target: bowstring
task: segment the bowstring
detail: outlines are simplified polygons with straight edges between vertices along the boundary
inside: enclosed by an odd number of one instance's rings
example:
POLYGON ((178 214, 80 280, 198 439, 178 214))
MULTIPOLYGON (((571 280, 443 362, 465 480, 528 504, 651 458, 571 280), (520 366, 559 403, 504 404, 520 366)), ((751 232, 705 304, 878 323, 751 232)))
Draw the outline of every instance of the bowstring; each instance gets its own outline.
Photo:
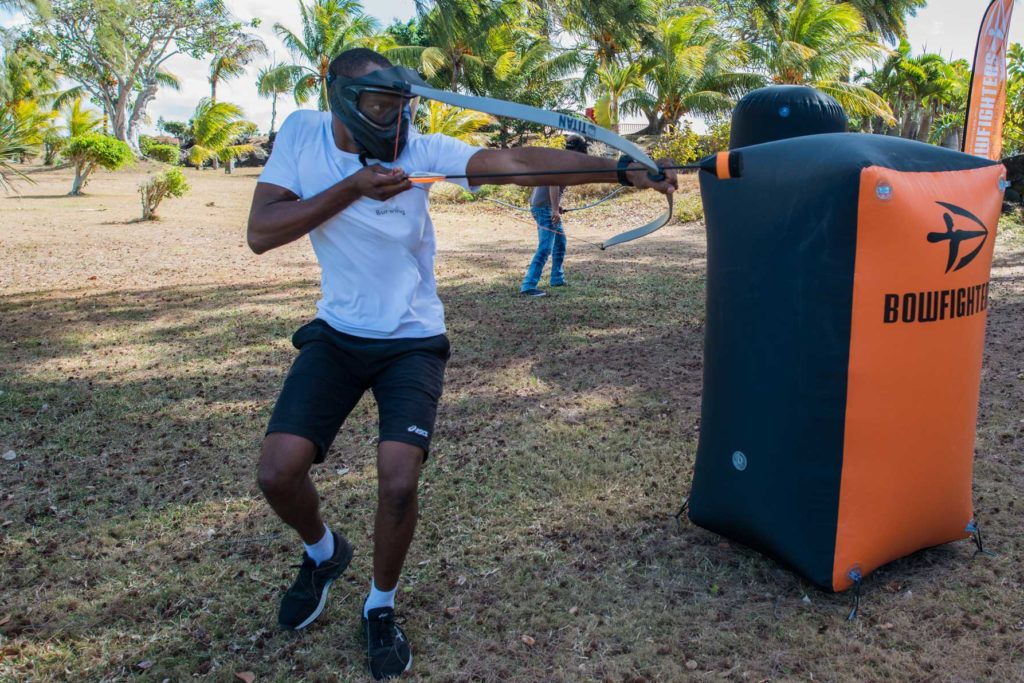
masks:
MULTIPOLYGON (((528 222, 512 217, 524 225, 534 225, 539 229, 558 234, 567 239, 582 242, 591 246, 603 250, 602 244, 576 236, 565 231, 564 223, 558 222, 563 228, 559 230, 551 228, 534 221, 528 222)), ((586 209, 591 209, 620 195, 628 187, 617 187, 596 202, 585 206, 562 210, 562 214, 571 211, 582 211, 586 209)), ((481 197, 482 200, 515 211, 529 213, 530 210, 516 205, 487 197, 481 197)))
MULTIPOLYGON (((530 225, 537 228, 557 235, 561 235, 569 239, 582 242, 601 249, 601 243, 595 242, 569 233, 565 231, 564 227, 560 230, 549 228, 533 221, 528 221, 511 216, 515 220, 525 225, 530 225)), ((529 211, 528 209, 524 209, 508 203, 484 197, 485 200, 518 211, 529 211)))

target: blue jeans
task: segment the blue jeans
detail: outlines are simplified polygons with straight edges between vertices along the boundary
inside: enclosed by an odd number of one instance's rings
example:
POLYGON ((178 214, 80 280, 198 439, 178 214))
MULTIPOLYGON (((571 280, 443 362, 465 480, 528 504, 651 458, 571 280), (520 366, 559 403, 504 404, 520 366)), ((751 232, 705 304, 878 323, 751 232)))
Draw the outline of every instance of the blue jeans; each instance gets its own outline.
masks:
POLYGON ((540 281, 545 264, 550 255, 552 261, 551 265, 550 280, 551 285, 562 285, 565 280, 563 268, 563 263, 566 250, 566 238, 561 223, 557 226, 552 226, 551 209, 546 207, 534 207, 531 211, 538 225, 538 246, 522 283, 521 292, 536 288, 540 281))

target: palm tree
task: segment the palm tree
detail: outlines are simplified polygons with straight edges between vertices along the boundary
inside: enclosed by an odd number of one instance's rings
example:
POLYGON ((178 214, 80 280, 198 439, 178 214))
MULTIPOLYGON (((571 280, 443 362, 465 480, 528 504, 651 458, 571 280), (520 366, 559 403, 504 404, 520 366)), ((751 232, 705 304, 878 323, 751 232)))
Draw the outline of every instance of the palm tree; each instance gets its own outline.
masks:
POLYGON ((209 73, 209 80, 211 87, 211 100, 216 101, 216 89, 219 81, 238 77, 244 74, 247 66, 252 60, 259 56, 266 56, 268 52, 266 46, 261 39, 256 36, 244 33, 238 33, 232 37, 228 43, 217 50, 211 63, 209 73))
POLYGON ((902 137, 926 141, 930 140, 933 120, 939 115, 941 107, 950 99, 957 84, 951 76, 949 65, 941 55, 927 53, 916 57, 905 60, 903 64, 903 72, 911 76, 907 79, 911 86, 912 102, 911 114, 904 123, 904 127, 901 133, 902 137))
POLYGON ((600 3, 589 0, 540 0, 540 4, 546 9, 553 21, 591 51, 595 67, 607 66, 632 50, 647 39, 655 19, 655 2, 651 0, 604 0, 600 3))
POLYGON ((864 127, 870 132, 874 130, 926 142, 934 140, 938 134, 940 143, 955 133, 959 137, 958 128, 947 114, 952 110, 963 110, 966 106, 966 96, 969 83, 969 68, 964 60, 949 63, 939 55, 931 53, 913 56, 908 42, 903 39, 896 50, 871 72, 860 71, 856 78, 888 102, 894 115, 890 125, 869 116, 864 127))
MULTIPOLYGON (((965 123, 964 117, 967 107, 967 97, 969 92, 971 79, 971 66, 964 58, 950 62, 946 67, 947 77, 951 84, 947 92, 946 97, 931 127, 929 142, 958 150, 960 149, 965 123)), ((1014 106, 1014 114, 1020 111, 1024 102, 1018 100, 1014 106)))
POLYGON ((63 109, 62 113, 67 130, 67 136, 70 138, 94 132, 98 132, 102 124, 103 119, 95 110, 84 108, 81 97, 75 99, 63 109))
POLYGON ((299 5, 302 24, 301 37, 280 23, 275 23, 274 30, 299 63, 279 66, 274 71, 283 72, 273 77, 283 79, 292 84, 294 99, 300 106, 317 96, 320 111, 327 111, 329 107, 326 83, 330 62, 338 54, 348 49, 372 44, 379 23, 364 12, 359 0, 310 0, 308 6, 304 0, 300 0, 299 5))
POLYGON ((666 9, 654 27, 652 36, 653 50, 643 62, 645 88, 623 103, 623 110, 629 113, 643 112, 649 120, 648 133, 661 133, 666 126, 675 125, 684 116, 690 114, 708 117, 728 112, 734 105, 736 96, 764 84, 764 76, 743 71, 748 49, 744 43, 722 37, 718 19, 712 10, 700 6, 680 11, 666 9))
POLYGON ((10 112, 0 111, 0 187, 6 192, 10 192, 14 189, 9 176, 17 176, 29 182, 33 182, 30 178, 15 168, 13 164, 38 153, 38 145, 33 142, 34 135, 33 131, 25 129, 24 122, 15 118, 10 112))
POLYGON ((103 118, 94 110, 84 108, 81 96, 77 96, 61 105, 54 105, 55 110, 59 108, 64 121, 63 125, 50 121, 44 125, 43 134, 44 165, 48 166, 53 165, 59 153, 68 143, 73 138, 91 133, 98 132, 103 124, 103 118))
POLYGON ((904 38, 906 34, 906 17, 915 15, 917 10, 925 6, 928 0, 846 0, 860 11, 865 20, 867 29, 880 34, 885 39, 891 42, 904 38))
POLYGON ((257 92, 259 96, 272 98, 272 110, 270 126, 268 135, 272 138, 274 136, 277 111, 277 100, 279 95, 289 92, 295 86, 290 80, 290 72, 279 68, 279 64, 274 63, 259 70, 257 77, 257 92))
POLYGON ((590 0, 533 0, 549 16, 548 23, 552 32, 568 34, 580 52, 586 56, 582 61, 583 68, 579 81, 581 96, 596 89, 598 84, 597 70, 621 64, 637 54, 652 48, 651 34, 657 19, 659 5, 664 4, 663 0, 603 0, 597 3, 590 0))
MULTIPOLYGON (((551 110, 577 110, 579 85, 575 76, 580 64, 580 54, 577 50, 555 49, 547 39, 522 28, 505 25, 492 30, 487 40, 490 52, 485 59, 490 64, 467 79, 466 86, 472 93, 518 102, 551 110)), ((539 131, 537 126, 516 119, 502 118, 495 122, 494 142, 502 147, 523 145, 529 133, 539 131)))
POLYGON ((596 121, 600 126, 617 129, 619 120, 620 104, 628 95, 642 88, 644 84, 641 63, 634 62, 622 67, 612 64, 600 67, 596 71, 599 96, 595 107, 596 121))
POLYGON ((810 85, 834 97, 852 115, 879 116, 888 121, 892 121, 892 112, 884 99, 861 84, 851 82, 849 77, 851 65, 858 61, 875 58, 886 53, 885 49, 867 29, 864 17, 854 6, 846 2, 836 3, 831 0, 795 0, 785 8, 770 13, 756 9, 753 18, 761 33, 752 46, 752 58, 763 66, 774 83, 810 85))
POLYGON ((486 144, 488 136, 480 130, 493 123, 494 119, 489 115, 471 110, 462 109, 439 102, 431 100, 420 107, 417 119, 417 128, 423 133, 429 134, 438 133, 450 136, 471 144, 481 146, 486 144))
POLYGON ((22 101, 36 100, 49 102, 56 96, 57 81, 55 72, 48 63, 47 58, 32 47, 15 43, 9 34, 1 35, 3 51, 0 63, 0 104, 9 109, 15 107, 22 101))
POLYGON ((472 79, 479 79, 487 67, 493 68, 497 55, 489 41, 500 30, 509 28, 523 19, 522 9, 517 0, 416 0, 419 29, 427 46, 390 46, 384 53, 391 59, 420 69, 434 84, 455 91, 472 79))
POLYGON ((234 158, 254 152, 254 145, 236 143, 237 140, 252 124, 244 119, 244 111, 236 105, 225 102, 214 102, 208 98, 203 98, 199 103, 190 122, 190 132, 196 142, 189 151, 189 163, 200 168, 209 160, 214 168, 218 168, 218 162, 224 162, 228 165, 226 171, 230 174, 234 158))
MULTIPOLYGON (((842 0, 859 11, 865 22, 865 29, 878 34, 887 41, 893 42, 906 37, 906 18, 915 14, 918 9, 926 6, 927 0, 842 0)), ((758 13, 772 21, 778 21, 780 16, 787 9, 777 0, 753 0, 749 3, 739 3, 740 7, 729 7, 733 12, 740 13, 745 9, 757 8, 758 13)), ((836 5, 841 0, 835 0, 836 5)))
POLYGON ((869 133, 895 134, 908 106, 905 81, 901 62, 910 57, 911 49, 909 42, 903 39, 897 48, 893 51, 879 64, 874 65, 871 71, 860 69, 855 76, 855 80, 886 100, 893 115, 892 119, 888 120, 875 116, 866 116, 862 123, 863 129, 869 133))

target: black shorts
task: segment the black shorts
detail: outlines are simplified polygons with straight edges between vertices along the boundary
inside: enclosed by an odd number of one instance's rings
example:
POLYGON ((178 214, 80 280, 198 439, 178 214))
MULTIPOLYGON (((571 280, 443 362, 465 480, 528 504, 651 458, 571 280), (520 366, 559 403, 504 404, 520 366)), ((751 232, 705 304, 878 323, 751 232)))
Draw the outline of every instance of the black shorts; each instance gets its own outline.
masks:
POLYGON ((397 441, 417 446, 428 452, 438 404, 443 388, 445 366, 450 355, 450 344, 445 334, 425 338, 371 339, 352 336, 335 330, 322 320, 316 319, 297 330, 291 340, 299 352, 289 372, 271 417, 266 433, 283 432, 307 438, 315 444, 318 450, 315 462, 322 462, 341 426, 368 388, 372 390, 379 409, 379 437, 381 441, 397 441))

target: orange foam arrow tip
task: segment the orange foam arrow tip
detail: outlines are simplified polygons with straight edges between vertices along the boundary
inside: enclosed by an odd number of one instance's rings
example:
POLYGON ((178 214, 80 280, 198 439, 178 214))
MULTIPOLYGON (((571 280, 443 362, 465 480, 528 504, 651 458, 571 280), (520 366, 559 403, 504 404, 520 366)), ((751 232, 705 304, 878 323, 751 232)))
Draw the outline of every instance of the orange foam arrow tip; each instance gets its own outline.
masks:
POLYGON ((428 184, 442 181, 446 178, 444 175, 429 173, 413 173, 408 176, 408 179, 415 184, 428 184))

